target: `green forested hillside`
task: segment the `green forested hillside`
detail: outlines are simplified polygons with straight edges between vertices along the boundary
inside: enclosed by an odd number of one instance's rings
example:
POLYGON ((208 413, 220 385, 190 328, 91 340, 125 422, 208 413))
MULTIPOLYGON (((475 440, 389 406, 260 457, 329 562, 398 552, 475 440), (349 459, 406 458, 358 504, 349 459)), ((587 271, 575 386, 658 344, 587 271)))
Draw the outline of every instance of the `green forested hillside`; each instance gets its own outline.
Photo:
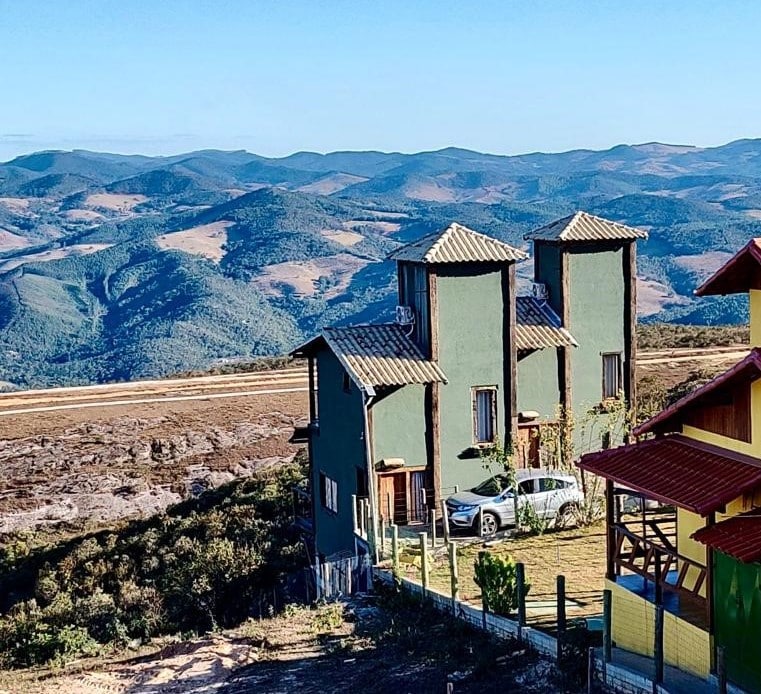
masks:
MULTIPOLYGON (((391 316, 396 285, 393 265, 382 260, 395 247, 456 220, 513 244, 528 247, 522 239, 528 230, 579 208, 650 231, 649 241, 639 244, 641 320, 716 324, 744 322, 748 310, 741 297, 693 302, 693 288, 750 238, 761 235, 761 141, 747 140, 713 149, 653 144, 508 157, 452 148, 415 154, 370 152, 298 153, 278 160, 244 152, 199 151, 170 157, 126 156, 79 151, 34 153, 0 165, 0 381, 22 386, 124 379, 206 368, 221 361, 284 352, 326 323, 362 322, 391 316)), ((530 276, 530 264, 518 269, 520 277, 530 276)))

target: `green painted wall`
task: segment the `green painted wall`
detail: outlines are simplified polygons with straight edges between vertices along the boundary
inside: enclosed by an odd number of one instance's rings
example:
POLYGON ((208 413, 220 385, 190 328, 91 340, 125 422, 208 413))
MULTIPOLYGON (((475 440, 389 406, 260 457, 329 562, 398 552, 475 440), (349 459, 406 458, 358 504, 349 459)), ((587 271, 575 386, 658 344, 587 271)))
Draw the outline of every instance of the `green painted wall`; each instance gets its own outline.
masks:
POLYGON ((519 359, 517 366, 517 386, 518 412, 529 410, 538 411, 542 420, 556 419, 560 398, 560 393, 558 385, 558 352, 554 347, 535 351, 519 359))
POLYGON ((620 246, 616 249, 595 251, 588 247, 572 249, 569 255, 570 304, 569 329, 581 347, 571 351, 572 386, 572 397, 576 411, 586 410, 602 401, 602 352, 621 352, 623 360, 624 344, 624 295, 623 250, 620 246))
POLYGON ((427 465, 426 425, 425 406, 425 387, 421 385, 409 385, 390 392, 376 400, 371 406, 374 460, 379 461, 385 458, 404 458, 406 467, 427 465))
POLYGON ((441 443, 441 483, 443 496, 450 494, 455 484, 462 489, 472 487, 488 476, 478 457, 463 457, 473 444, 471 386, 497 386, 497 430, 504 441, 506 420, 504 405, 503 340, 502 272, 493 266, 481 267, 469 264, 458 268, 439 266, 437 285, 439 320, 439 362, 449 382, 441 387, 441 417, 440 421, 441 443))
POLYGON ((317 370, 319 382, 318 399, 319 431, 312 434, 312 484, 315 513, 315 539, 317 551, 325 555, 345 550, 354 551, 353 530, 352 495, 357 493, 357 467, 365 468, 364 416, 362 394, 352 381, 349 394, 343 391, 343 367, 331 351, 325 349, 317 354, 317 370), (338 483, 338 515, 322 507, 319 483, 319 472, 323 472, 338 483))

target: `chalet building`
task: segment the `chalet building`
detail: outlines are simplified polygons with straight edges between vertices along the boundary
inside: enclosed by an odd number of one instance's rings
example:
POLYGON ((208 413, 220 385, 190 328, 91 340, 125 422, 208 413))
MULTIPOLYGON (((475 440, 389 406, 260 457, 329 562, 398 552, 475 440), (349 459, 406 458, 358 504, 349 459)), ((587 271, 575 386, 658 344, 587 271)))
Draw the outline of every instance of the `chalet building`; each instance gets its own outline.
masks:
POLYGON ((718 647, 724 648, 728 680, 749 691, 761 692, 761 239, 752 241, 696 291, 698 296, 750 293, 751 352, 733 367, 633 430, 636 437, 652 436, 637 443, 584 456, 579 467, 606 478, 607 526, 607 586, 612 592, 612 636, 618 647, 645 655, 654 654, 656 606, 663 606, 663 649, 665 662, 704 677, 716 668, 718 647), (634 493, 666 506, 630 515, 621 512, 634 493))
POLYGON ((458 488, 472 488, 487 476, 480 453, 498 441, 519 451, 521 466, 539 466, 542 454, 535 435, 538 427, 556 422, 559 407, 587 409, 621 393, 630 401, 634 389, 636 241, 646 233, 580 212, 528 234, 534 245, 534 280, 531 295, 517 296, 515 266, 528 256, 518 249, 456 223, 396 250, 389 257, 397 262, 398 304, 395 323, 328 328, 291 354, 309 360, 310 386, 310 423, 308 435, 313 499, 310 523, 317 551, 326 557, 339 552, 371 551, 380 519, 400 524, 424 521, 430 508, 458 488))

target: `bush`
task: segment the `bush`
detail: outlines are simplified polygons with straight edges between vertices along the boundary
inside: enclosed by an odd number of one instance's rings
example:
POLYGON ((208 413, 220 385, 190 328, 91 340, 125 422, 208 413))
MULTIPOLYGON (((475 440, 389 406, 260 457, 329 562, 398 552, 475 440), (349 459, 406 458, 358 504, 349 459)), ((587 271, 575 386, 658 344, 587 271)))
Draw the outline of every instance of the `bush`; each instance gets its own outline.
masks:
POLYGON ((1 558, 0 597, 6 603, 6 613, 0 617, 0 666, 21 667, 61 660, 92 652, 99 644, 123 645, 134 639, 143 640, 162 633, 199 632, 244 622, 263 595, 271 596, 283 576, 300 566, 298 535, 291 523, 291 486, 304 483, 303 468, 292 464, 269 474, 232 483, 170 508, 167 513, 142 521, 134 521, 117 530, 103 532, 50 547, 22 549, 13 543, 1 558))
MULTIPOLYGON (((507 616, 518 607, 517 564, 511 556, 503 557, 496 556, 488 552, 482 552, 475 563, 475 582, 481 590, 488 610, 496 614, 507 616)), ((527 581, 524 585, 524 597, 529 593, 530 585, 527 581)))

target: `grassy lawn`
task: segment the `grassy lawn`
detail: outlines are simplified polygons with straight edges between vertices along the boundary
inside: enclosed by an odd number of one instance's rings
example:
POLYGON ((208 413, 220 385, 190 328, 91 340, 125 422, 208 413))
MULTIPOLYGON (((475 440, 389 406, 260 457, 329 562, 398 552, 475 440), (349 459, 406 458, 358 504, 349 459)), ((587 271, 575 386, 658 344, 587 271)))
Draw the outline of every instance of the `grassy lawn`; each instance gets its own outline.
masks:
MULTIPOLYGON (((526 577, 531 586, 528 601, 551 601, 555 599, 557 574, 564 574, 566 581, 567 598, 580 604, 568 612, 568 618, 600 613, 606 556, 604 523, 600 522, 588 527, 551 532, 538 536, 527 536, 502 540, 485 547, 482 543, 458 544, 458 559, 460 594, 463 599, 480 603, 480 590, 474 581, 474 565, 479 551, 485 550, 500 556, 511 555, 515 560, 525 563, 526 577)), ((450 590, 450 579, 447 555, 442 548, 437 548, 431 570, 431 586, 448 594, 450 590)), ((419 580, 419 570, 411 565, 402 568, 406 576, 419 580)))

